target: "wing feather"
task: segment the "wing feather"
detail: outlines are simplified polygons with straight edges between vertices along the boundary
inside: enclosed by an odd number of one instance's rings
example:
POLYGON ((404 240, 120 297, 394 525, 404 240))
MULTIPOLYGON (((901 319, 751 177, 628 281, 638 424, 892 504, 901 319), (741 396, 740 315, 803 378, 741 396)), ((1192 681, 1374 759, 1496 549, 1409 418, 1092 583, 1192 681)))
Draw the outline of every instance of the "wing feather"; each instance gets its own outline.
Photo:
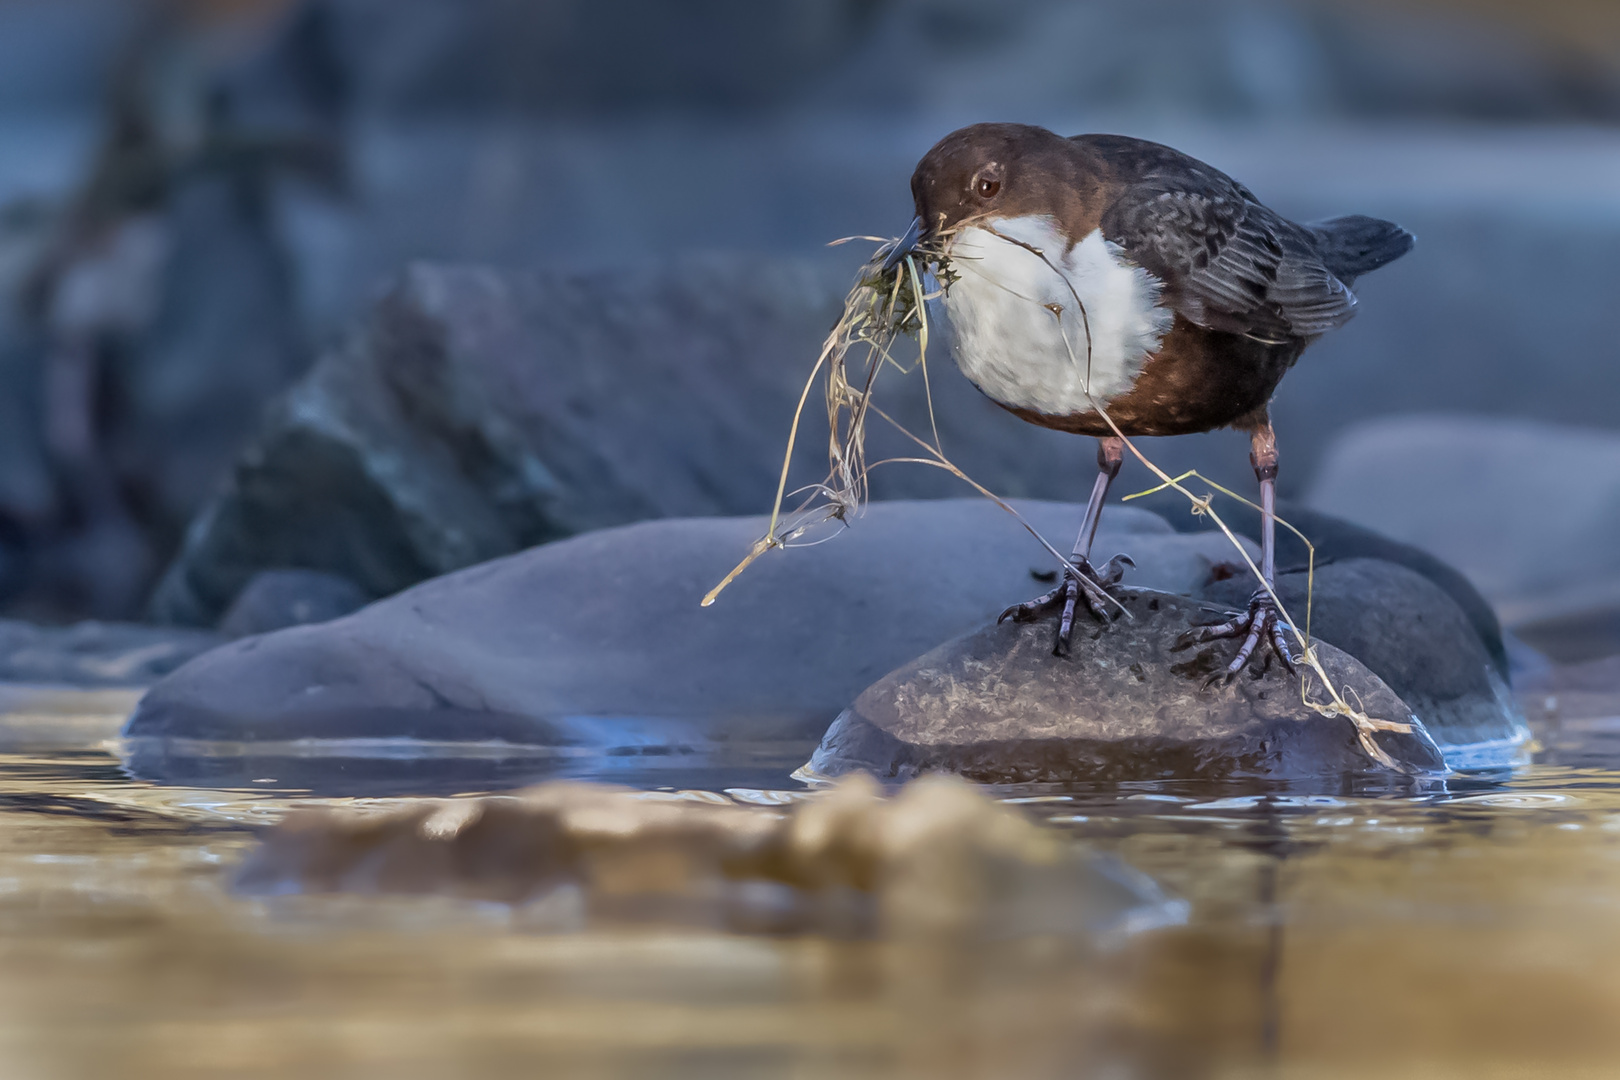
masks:
POLYGON ((1345 323, 1354 313, 1357 298, 1323 263, 1308 232, 1258 203, 1249 191, 1210 167, 1156 171, 1129 184, 1101 221, 1104 235, 1165 283, 1165 297, 1174 309, 1197 325, 1243 334, 1265 342, 1315 336, 1345 323))

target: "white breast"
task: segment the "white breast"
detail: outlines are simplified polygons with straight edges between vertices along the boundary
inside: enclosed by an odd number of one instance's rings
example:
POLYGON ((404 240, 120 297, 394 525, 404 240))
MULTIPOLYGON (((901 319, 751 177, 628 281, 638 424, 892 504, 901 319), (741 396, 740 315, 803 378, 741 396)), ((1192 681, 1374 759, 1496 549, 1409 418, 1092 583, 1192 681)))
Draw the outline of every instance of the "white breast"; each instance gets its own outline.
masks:
POLYGON ((960 232, 949 249, 950 267, 958 277, 946 289, 942 304, 953 331, 953 351, 964 374, 989 396, 1004 404, 1052 415, 1080 414, 1130 390, 1149 355, 1158 349, 1174 318, 1171 312, 1158 306, 1162 285, 1146 271, 1125 261, 1120 248, 1095 231, 1071 247, 1051 218, 1028 216, 995 220, 960 232))

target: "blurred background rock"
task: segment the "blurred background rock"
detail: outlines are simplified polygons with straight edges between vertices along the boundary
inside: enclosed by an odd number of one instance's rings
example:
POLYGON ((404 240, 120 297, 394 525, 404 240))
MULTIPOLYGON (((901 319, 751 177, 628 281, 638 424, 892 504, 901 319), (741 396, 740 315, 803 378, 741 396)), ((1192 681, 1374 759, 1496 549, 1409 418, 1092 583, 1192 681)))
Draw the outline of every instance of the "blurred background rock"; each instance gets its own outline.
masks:
MULTIPOLYGON (((337 469, 328 454, 288 454, 316 405, 343 416, 344 372, 392 365, 376 352, 399 305, 425 278, 399 275, 411 260, 487 264, 495 275, 522 270, 524 340, 541 368, 605 364, 597 390, 633 401, 667 391, 612 365, 645 352, 631 281, 684 281, 692 252, 741 276, 766 261, 782 266, 751 287, 795 289, 776 307, 760 296, 730 340, 710 314, 659 323, 668 339, 717 341, 710 363, 754 368, 758 397, 725 405, 759 420, 750 448, 781 445, 792 392, 860 252, 821 246, 839 235, 897 233, 909 218, 909 169, 945 130, 980 119, 1021 119, 1065 131, 1116 130, 1169 141, 1237 175, 1280 211, 1302 218, 1357 211, 1393 217, 1420 234, 1417 253, 1361 284, 1362 315, 1311 352, 1277 399, 1285 492, 1303 494, 1341 430, 1386 414, 1442 410, 1616 429, 1616 355, 1609 317, 1620 272, 1620 8, 1603 0, 1358 0, 704 0, 676 5, 633 0, 0 0, 0 611, 40 620, 161 617, 210 624, 256 573, 294 567, 346 575, 370 593, 452 567, 425 557, 411 519, 337 560, 314 514, 279 512, 341 472, 321 495, 332 506, 403 506, 399 477, 377 479, 387 461, 442 459, 502 522, 499 549, 566 533, 554 516, 511 508, 557 501, 537 423, 574 406, 555 400, 512 438, 410 409, 410 395, 387 401, 389 442, 366 441, 337 469), (567 280, 597 298, 550 301, 543 282, 567 280), (365 581, 355 563, 407 550, 365 581), (540 472, 489 468, 534 452, 540 472), (321 370, 282 401, 320 355, 321 370), (206 598, 179 585, 207 579, 206 598)), ((1089 476, 1089 441, 1029 430, 964 392, 945 448, 1007 494, 1078 499, 1089 476)), ((651 513, 759 511, 771 471, 751 461, 682 506, 618 495, 714 466, 661 458, 635 481, 591 482, 613 498, 579 520, 605 524, 651 513)), ((1167 468, 1195 464, 1240 489, 1250 482, 1243 439, 1216 434, 1155 447, 1167 468)), ((883 495, 960 493, 941 476, 921 470, 884 479, 883 495)), ((479 316, 419 298, 455 342, 479 316)), ((703 390, 687 387, 675 402, 695 433, 706 423, 703 390)), ((635 410, 620 408, 607 444, 633 433, 635 410)))

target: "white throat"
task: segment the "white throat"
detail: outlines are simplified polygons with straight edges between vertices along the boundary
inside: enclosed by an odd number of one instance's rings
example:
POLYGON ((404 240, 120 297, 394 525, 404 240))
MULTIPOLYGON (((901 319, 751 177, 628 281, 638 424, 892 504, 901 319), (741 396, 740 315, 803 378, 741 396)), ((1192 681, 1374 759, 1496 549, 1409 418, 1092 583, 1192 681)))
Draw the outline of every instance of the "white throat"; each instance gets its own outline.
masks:
POLYGON ((953 351, 961 369, 984 393, 1003 404, 1050 415, 1081 414, 1130 390, 1149 356, 1157 351, 1174 318, 1171 312, 1158 306, 1162 285, 1146 271, 1126 261, 1120 248, 1095 231, 1071 246, 1050 217, 1024 216, 964 229, 952 242, 948 258, 957 278, 946 289, 942 302, 953 332, 953 351))

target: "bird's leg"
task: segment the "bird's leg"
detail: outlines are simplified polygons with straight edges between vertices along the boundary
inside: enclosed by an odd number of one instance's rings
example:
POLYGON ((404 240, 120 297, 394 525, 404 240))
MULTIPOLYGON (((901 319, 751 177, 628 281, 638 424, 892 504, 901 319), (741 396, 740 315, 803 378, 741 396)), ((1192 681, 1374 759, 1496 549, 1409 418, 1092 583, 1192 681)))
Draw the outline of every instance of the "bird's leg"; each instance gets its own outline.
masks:
POLYGON ((1233 661, 1214 678, 1229 681, 1243 670, 1263 642, 1267 643, 1289 671, 1294 672, 1294 659, 1285 637, 1286 624, 1280 622, 1276 605, 1270 594, 1275 585, 1275 482, 1278 458, 1274 430, 1267 419, 1251 432, 1251 461, 1260 484, 1262 517, 1261 532, 1261 572, 1266 585, 1252 596, 1245 614, 1221 625, 1199 628, 1192 640, 1200 643, 1225 638, 1242 638, 1240 649, 1233 661))
POLYGON ((1121 467, 1125 445, 1119 437, 1099 439, 1097 478, 1071 556, 1072 569, 1065 571, 1062 582, 1056 589, 1035 599, 1009 608, 998 617, 998 622, 1010 617, 1018 621, 1031 621, 1050 608, 1062 606, 1054 650, 1054 655, 1067 656, 1077 607, 1082 600, 1092 616, 1103 622, 1109 618, 1107 588, 1120 580, 1126 566, 1135 566, 1127 556, 1117 555, 1099 569, 1090 564, 1090 554, 1106 496, 1121 467))

